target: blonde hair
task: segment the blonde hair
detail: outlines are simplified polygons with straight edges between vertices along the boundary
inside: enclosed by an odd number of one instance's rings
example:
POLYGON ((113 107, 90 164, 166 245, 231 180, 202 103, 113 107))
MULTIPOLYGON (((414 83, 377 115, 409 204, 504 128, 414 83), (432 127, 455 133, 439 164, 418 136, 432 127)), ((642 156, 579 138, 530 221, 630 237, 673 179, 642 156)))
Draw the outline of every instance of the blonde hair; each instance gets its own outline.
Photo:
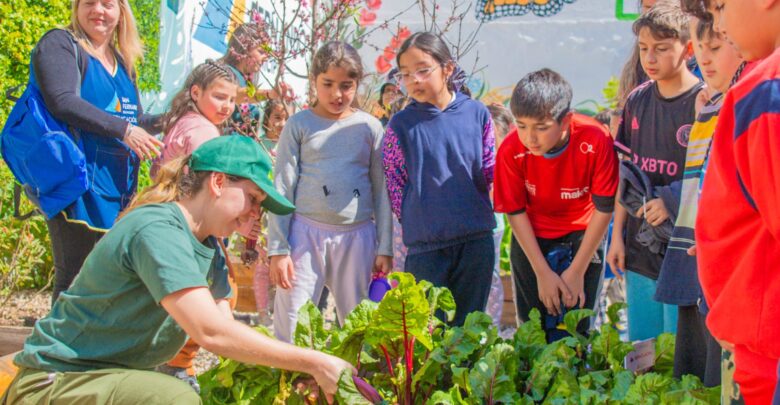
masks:
MULTIPOLYGON (((113 49, 121 55, 121 61, 131 78, 135 79, 135 64, 139 61, 143 59, 144 50, 133 15, 132 10, 127 0, 117 0, 120 10, 119 21, 114 31, 113 38, 110 44, 113 49)), ((82 0, 72 0, 71 17, 70 25, 67 28, 74 36, 81 47, 93 56, 97 57, 96 50, 92 45, 87 34, 78 22, 78 6, 82 0)))
POLYGON ((196 85, 204 91, 217 79, 222 79, 233 84, 239 84, 235 75, 224 63, 207 60, 206 62, 199 65, 189 74, 183 86, 172 99, 170 107, 168 111, 164 116, 162 122, 162 128, 163 132, 168 132, 180 118, 189 112, 198 112, 197 106, 191 95, 191 88, 196 85))
POLYGON ((152 185, 137 193, 126 208, 120 214, 117 219, 118 220, 133 210, 144 205, 151 204, 156 204, 177 201, 186 196, 192 196, 202 189, 204 182, 212 172, 208 171, 195 171, 189 170, 188 163, 191 155, 188 155, 173 159, 161 167, 157 174, 152 185))

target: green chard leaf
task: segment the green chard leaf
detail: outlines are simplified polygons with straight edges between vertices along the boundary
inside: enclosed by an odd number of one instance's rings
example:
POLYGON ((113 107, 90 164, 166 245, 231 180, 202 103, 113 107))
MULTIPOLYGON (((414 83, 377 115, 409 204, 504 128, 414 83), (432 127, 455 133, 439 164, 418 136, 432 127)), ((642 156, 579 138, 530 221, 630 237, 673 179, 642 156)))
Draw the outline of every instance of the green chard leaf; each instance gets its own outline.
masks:
POLYGON ((529 320, 521 324, 518 328, 513 338, 513 344, 519 355, 521 360, 527 363, 531 364, 547 345, 546 336, 541 325, 541 316, 538 310, 534 308, 529 314, 529 320))
POLYGON ((423 290, 427 297, 429 308, 429 318, 431 325, 440 322, 436 316, 437 310, 441 310, 445 314, 447 321, 451 321, 454 319, 456 308, 455 302, 451 292, 447 288, 439 287, 435 287, 429 282, 425 280, 421 280, 419 284, 423 290))
POLYGON ((625 397, 624 402, 631 404, 661 404, 661 396, 672 386, 674 382, 672 378, 668 376, 656 373, 647 373, 637 377, 629 389, 625 397))
POLYGON ((298 312, 297 324, 295 329, 293 341, 296 346, 308 348, 316 350, 325 350, 328 337, 328 333, 324 328, 324 319, 320 311, 311 301, 307 301, 298 312))
POLYGON ((595 312, 589 309, 575 309, 567 312, 564 316, 564 323, 566 331, 572 336, 576 338, 583 346, 586 346, 588 342, 587 338, 577 331, 577 327, 581 321, 589 318, 595 315, 595 312))
POLYGON ((469 373, 469 380, 472 391, 472 395, 488 404, 492 404, 497 402, 511 404, 517 402, 520 396, 516 389, 514 379, 517 372, 517 357, 514 349, 510 344, 500 343, 493 346, 486 356, 476 363, 469 373))
POLYGON ((655 354, 656 352, 655 363, 653 370, 654 372, 666 375, 671 376, 673 372, 675 345, 675 335, 670 333, 663 333, 657 337, 655 344, 655 354))
POLYGON ((351 370, 344 370, 341 374, 338 383, 338 389, 336 393, 336 398, 339 404, 362 405, 372 405, 373 403, 364 397, 360 392, 353 381, 351 370))
POLYGON ((464 400, 461 394, 460 388, 456 384, 447 392, 442 391, 438 391, 434 392, 432 396, 426 401, 425 405, 472 405, 469 401, 464 400))
POLYGON ((607 312, 609 325, 616 329, 620 321, 620 311, 627 308, 627 304, 624 302, 618 302, 611 304, 608 308, 607 312))
MULTIPOLYGON (((364 339, 378 304, 368 300, 364 300, 346 317, 343 328, 333 333, 331 348, 333 354, 353 364, 357 363, 358 356, 362 349, 364 339)), ((363 360, 361 355, 361 361, 363 360)))
POLYGON ((634 380, 634 376, 632 372, 625 370, 614 373, 612 392, 611 390, 610 398, 615 401, 622 401, 626 396, 634 380))
POLYGON ((589 359, 589 363, 593 368, 600 369, 604 367, 603 361, 606 361, 610 368, 615 371, 623 370, 624 359, 627 354, 633 350, 633 344, 629 342, 625 342, 621 341, 618 331, 610 325, 601 325, 601 333, 597 334, 594 333, 591 337, 591 347, 592 353, 589 359))
POLYGON ((421 344, 430 350, 432 346, 431 338, 428 327, 429 304, 420 285, 415 283, 414 276, 409 273, 399 273, 392 273, 389 278, 398 282, 398 285, 387 293, 374 313, 371 325, 366 335, 366 342, 373 345, 388 344, 395 341, 413 337, 421 344))

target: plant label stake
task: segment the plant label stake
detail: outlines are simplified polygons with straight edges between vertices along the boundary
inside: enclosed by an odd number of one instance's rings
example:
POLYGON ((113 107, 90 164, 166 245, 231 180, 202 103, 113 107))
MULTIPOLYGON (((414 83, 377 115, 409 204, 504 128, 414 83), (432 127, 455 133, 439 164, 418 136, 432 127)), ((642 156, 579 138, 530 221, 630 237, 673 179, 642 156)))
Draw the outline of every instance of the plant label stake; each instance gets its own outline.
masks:
POLYGON ((635 350, 628 353, 625 358, 624 363, 624 368, 635 373, 644 371, 652 368, 655 364, 655 338, 651 338, 646 340, 635 342, 634 345, 635 350))

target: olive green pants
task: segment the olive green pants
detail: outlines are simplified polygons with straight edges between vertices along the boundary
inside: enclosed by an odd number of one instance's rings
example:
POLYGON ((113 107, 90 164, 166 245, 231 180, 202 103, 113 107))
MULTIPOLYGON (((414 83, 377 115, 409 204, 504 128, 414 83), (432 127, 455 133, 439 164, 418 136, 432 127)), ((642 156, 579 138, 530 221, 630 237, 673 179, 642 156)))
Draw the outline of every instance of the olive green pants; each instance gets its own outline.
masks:
POLYGON ((19 372, 2 399, 0 405, 43 405, 47 404, 66 405, 102 405, 171 404, 180 405, 201 404, 200 398, 187 383, 173 377, 157 372, 116 368, 79 372, 50 372, 31 369, 20 368, 19 372))

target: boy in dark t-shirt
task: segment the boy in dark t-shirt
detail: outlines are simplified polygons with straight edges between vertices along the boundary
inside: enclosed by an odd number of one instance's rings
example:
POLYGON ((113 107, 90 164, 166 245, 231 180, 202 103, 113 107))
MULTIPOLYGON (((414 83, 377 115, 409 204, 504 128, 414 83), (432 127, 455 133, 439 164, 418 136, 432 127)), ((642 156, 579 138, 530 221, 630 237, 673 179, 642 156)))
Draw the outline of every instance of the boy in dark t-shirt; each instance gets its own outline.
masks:
MULTIPOLYGON (((603 252, 601 242, 611 219, 617 182, 617 159, 609 133, 605 127, 595 120, 569 111, 572 94, 571 86, 558 74, 547 69, 528 74, 518 83, 513 92, 511 107, 517 126, 507 137, 498 152, 495 173, 494 199, 496 212, 507 214, 513 234, 510 257, 515 286, 517 314, 521 321, 527 321, 531 310, 536 307, 545 317, 545 325, 548 341, 562 337, 557 331, 557 320, 565 308, 594 308, 603 267, 603 252)), ((583 333, 587 332, 588 324, 587 320, 577 327, 583 333)))
MULTIPOLYGON (((686 61, 691 51, 687 16, 682 12, 678 1, 662 0, 634 23, 633 28, 637 36, 641 63, 651 80, 637 87, 628 98, 615 142, 615 149, 626 158, 632 160, 649 181, 651 188, 668 187, 682 179, 689 134, 695 117, 695 99, 703 84, 687 69, 686 61)), ((669 209, 661 198, 651 195, 637 212, 629 212, 620 204, 616 205, 613 235, 607 258, 612 269, 628 270, 627 287, 629 339, 640 340, 654 337, 663 332, 674 332, 676 327, 677 307, 658 303, 652 299, 665 251, 665 240, 657 254, 636 238, 643 221, 652 227, 658 227, 671 220, 669 209)))

